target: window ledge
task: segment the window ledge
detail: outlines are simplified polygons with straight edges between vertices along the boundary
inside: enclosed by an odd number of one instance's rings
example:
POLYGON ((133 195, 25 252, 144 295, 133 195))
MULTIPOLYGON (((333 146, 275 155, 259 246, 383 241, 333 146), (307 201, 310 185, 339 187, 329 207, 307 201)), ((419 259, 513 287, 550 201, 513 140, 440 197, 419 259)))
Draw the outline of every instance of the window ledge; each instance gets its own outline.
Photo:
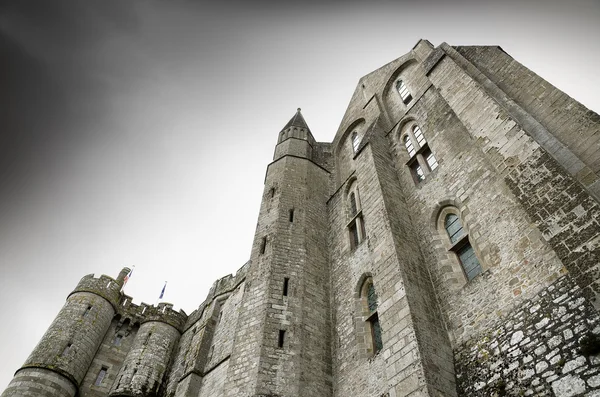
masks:
MULTIPOLYGON (((345 227, 347 228, 360 216, 362 216, 362 209, 360 209, 353 215, 351 217, 347 223, 345 227)), ((360 243, 356 246, 360 245, 360 243)))
POLYGON ((449 251, 455 252, 459 250, 466 245, 469 241, 468 234, 465 233, 460 239, 451 246, 448 250, 449 251))

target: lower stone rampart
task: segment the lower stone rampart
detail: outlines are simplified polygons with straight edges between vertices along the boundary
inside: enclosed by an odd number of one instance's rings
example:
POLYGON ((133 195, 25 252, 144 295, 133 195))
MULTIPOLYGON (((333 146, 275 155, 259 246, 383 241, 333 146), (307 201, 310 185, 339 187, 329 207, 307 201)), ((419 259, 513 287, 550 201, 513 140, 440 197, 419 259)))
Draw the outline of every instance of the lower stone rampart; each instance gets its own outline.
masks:
POLYGON ((583 296, 582 291, 567 274, 529 301, 524 302, 506 318, 502 319, 487 332, 471 340, 455 349, 455 359, 458 395, 466 397, 485 396, 598 396, 600 388, 600 316, 583 296))

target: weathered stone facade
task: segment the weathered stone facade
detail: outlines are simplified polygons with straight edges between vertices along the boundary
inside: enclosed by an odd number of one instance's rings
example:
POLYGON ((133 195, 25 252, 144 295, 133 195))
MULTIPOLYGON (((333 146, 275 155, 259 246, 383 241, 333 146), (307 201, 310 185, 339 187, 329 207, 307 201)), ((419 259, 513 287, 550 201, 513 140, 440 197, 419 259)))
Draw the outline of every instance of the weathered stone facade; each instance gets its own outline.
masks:
POLYGON ((133 305, 130 298, 120 292, 127 268, 117 278, 85 276, 2 396, 44 396, 293 397, 524 396, 600 396, 600 203, 600 117, 534 74, 497 47, 435 47, 421 39, 410 52, 361 78, 332 143, 317 142, 299 110, 277 136, 274 158, 267 168, 264 192, 250 260, 236 274, 216 281, 201 307, 189 315, 173 311, 171 305, 133 305))

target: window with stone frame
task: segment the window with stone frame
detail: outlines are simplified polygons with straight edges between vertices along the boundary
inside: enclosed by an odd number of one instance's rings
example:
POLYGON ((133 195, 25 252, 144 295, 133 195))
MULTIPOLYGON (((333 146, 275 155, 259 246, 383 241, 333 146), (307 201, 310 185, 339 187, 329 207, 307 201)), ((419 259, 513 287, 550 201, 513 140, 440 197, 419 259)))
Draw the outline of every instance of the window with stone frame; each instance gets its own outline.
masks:
POLYGON ((412 127, 406 128, 402 135, 401 141, 403 142, 409 156, 409 159, 406 164, 409 168, 414 181, 417 184, 421 182, 433 171, 438 168, 438 162, 431 150, 420 127, 417 125, 413 125, 412 127))
POLYGON ((408 88, 403 80, 399 79, 396 83, 396 89, 400 96, 404 104, 408 104, 412 99, 412 96, 408 88))
POLYGON ((444 228, 451 245, 450 249, 456 256, 460 264, 467 281, 470 281, 482 272, 482 267, 470 242, 468 235, 465 230, 457 213, 449 212, 444 217, 444 228))
POLYGON ((355 250, 361 242, 366 239, 366 233, 364 220, 360 203, 356 181, 353 181, 348 189, 347 200, 347 206, 349 217, 349 221, 347 226, 351 250, 355 250))
POLYGON ((363 309, 365 320, 365 324, 368 331, 366 335, 367 345, 367 349, 371 355, 375 355, 383 349, 382 332, 378 316, 378 297, 371 277, 365 278, 365 280, 361 289, 361 302, 363 309))
POLYGON ((352 136, 352 143, 353 151, 356 153, 358 150, 360 144, 360 140, 357 131, 353 131, 352 136))

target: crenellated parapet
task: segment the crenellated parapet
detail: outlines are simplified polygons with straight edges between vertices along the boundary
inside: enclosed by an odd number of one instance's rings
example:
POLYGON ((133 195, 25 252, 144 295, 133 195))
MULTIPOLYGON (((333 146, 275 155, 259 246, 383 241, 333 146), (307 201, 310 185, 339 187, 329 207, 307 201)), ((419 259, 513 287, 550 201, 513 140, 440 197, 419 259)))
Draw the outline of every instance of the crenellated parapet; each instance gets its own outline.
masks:
POLYGON ((83 277, 73 291, 69 296, 81 292, 88 292, 99 296, 107 300, 113 307, 118 312, 118 305, 121 298, 121 289, 122 285, 115 279, 106 275, 102 275, 96 278, 94 274, 90 274, 83 277))
POLYGON ((172 304, 168 303, 159 303, 158 306, 149 306, 143 302, 140 306, 142 319, 141 324, 153 321, 161 322, 172 326, 180 332, 182 331, 187 319, 187 315, 183 310, 175 311, 172 304))
POLYGON ((230 274, 219 279, 214 282, 210 289, 206 299, 200 306, 189 315, 184 329, 186 330, 199 321, 203 316, 205 309, 211 307, 212 302, 216 299, 224 298, 238 287, 246 279, 247 273, 251 263, 251 261, 247 261, 242 267, 238 269, 234 276, 230 274))

